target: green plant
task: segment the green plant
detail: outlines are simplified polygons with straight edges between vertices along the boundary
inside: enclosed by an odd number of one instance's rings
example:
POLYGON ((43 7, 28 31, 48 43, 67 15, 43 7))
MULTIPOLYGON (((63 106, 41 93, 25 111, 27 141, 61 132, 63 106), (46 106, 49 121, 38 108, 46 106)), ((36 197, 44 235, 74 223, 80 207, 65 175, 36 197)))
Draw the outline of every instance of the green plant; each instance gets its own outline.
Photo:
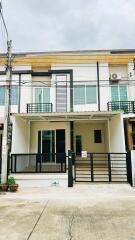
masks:
POLYGON ((16 183, 16 179, 13 177, 9 177, 7 181, 7 183, 10 187, 10 185, 15 185, 16 183))

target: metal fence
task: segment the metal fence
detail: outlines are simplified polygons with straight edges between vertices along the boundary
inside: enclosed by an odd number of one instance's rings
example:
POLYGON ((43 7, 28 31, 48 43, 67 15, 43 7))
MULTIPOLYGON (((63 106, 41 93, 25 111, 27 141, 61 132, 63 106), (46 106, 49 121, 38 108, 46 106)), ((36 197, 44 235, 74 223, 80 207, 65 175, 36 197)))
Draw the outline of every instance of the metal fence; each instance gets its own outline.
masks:
POLYGON ((88 153, 86 158, 83 158, 75 155, 74 166, 74 178, 76 182, 127 182, 127 153, 88 153))
POLYGON ((121 110, 125 112, 123 113, 135 113, 135 101, 111 101, 107 103, 108 112, 109 111, 119 111, 121 110))
POLYGON ((51 154, 12 154, 11 156, 10 165, 10 169, 11 173, 65 173, 66 171, 66 160, 67 158, 66 153, 53 153, 51 154))
POLYGON ((31 113, 42 112, 52 112, 52 103, 30 103, 28 104, 27 105, 27 113, 31 113))

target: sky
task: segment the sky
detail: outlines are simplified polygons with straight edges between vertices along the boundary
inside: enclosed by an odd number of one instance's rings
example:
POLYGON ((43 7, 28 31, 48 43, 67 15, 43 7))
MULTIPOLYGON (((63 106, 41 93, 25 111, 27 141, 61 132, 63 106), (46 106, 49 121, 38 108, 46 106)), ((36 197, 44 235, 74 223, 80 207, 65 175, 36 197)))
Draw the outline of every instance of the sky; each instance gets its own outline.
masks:
MULTIPOLYGON (((4 17, 6 22, 9 34, 9 38, 13 40, 13 51, 17 52, 34 51, 49 51, 84 50, 107 49, 122 49, 129 48, 127 49, 135 48, 135 0, 2 0, 4 17)), ((0 51, 5 50, 5 37, 4 30, 0 22, 0 51)))

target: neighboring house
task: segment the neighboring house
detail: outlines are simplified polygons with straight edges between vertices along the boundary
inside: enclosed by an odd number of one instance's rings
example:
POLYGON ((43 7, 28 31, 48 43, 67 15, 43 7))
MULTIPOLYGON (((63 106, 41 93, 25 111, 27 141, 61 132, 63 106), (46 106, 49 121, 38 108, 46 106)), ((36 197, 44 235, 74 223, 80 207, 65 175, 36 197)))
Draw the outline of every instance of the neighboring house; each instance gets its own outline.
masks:
MULTIPOLYGON (((45 172, 44 167, 41 163, 41 154, 43 162, 51 163, 47 165, 47 171, 52 172, 59 171, 64 172, 66 167, 60 164, 68 153, 68 150, 72 150, 76 155, 81 156, 83 150, 92 153, 124 153, 128 150, 135 148, 135 139, 134 135, 135 127, 135 79, 134 66, 135 50, 127 50, 113 51, 109 50, 107 51, 85 51, 61 52, 33 53, 15 54, 13 62, 13 71, 11 93, 11 110, 12 132, 12 143, 11 152, 13 155, 11 169, 15 172, 45 172), (52 168, 54 163, 59 163, 59 167, 52 168)), ((4 121, 4 91, 5 71, 3 65, 5 61, 3 56, 1 56, 0 81, 0 115, 1 123, 0 134, 2 134, 2 129, 4 121)))

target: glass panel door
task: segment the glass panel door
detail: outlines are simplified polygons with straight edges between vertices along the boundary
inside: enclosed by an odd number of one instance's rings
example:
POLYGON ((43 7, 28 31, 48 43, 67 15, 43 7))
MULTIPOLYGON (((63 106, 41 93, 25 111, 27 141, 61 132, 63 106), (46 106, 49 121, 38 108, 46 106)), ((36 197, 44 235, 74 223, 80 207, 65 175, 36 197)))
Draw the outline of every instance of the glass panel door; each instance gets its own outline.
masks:
POLYGON ((56 160, 57 164, 59 162, 65 161, 66 156, 65 151, 65 130, 61 129, 60 130, 56 130, 56 160))
POLYGON ((118 86, 113 86, 111 87, 111 91, 112 105, 112 110, 115 110, 113 111, 118 110, 119 110, 119 93, 118 86))
POLYGON ((127 90, 127 86, 119 86, 120 96, 120 101, 128 101, 127 90))
POLYGON ((38 134, 38 153, 44 154, 42 156, 42 162, 61 162, 61 160, 64 160, 66 156, 65 149, 65 130, 61 129, 57 130, 51 130, 39 131, 38 134))
POLYGON ((50 89, 48 88, 44 88, 43 91, 43 103, 50 103, 50 89))
POLYGON ((46 131, 42 131, 42 137, 41 141, 42 141, 41 145, 42 149, 42 153, 45 154, 43 158, 45 162, 54 162, 55 160, 55 153, 54 155, 55 151, 55 131, 53 130, 50 130, 46 131))
POLYGON ((47 112, 48 108, 48 105, 47 107, 46 103, 50 103, 50 88, 43 88, 43 112, 47 112))
POLYGON ((127 86, 119 86, 120 101, 121 101, 120 105, 120 109, 123 110, 125 111, 123 112, 128 112, 128 104, 127 100, 128 102, 127 90, 127 86))
POLYGON ((42 110, 42 103, 41 105, 42 101, 42 89, 40 88, 35 88, 35 104, 36 102, 35 111, 37 112, 41 112, 42 110))

